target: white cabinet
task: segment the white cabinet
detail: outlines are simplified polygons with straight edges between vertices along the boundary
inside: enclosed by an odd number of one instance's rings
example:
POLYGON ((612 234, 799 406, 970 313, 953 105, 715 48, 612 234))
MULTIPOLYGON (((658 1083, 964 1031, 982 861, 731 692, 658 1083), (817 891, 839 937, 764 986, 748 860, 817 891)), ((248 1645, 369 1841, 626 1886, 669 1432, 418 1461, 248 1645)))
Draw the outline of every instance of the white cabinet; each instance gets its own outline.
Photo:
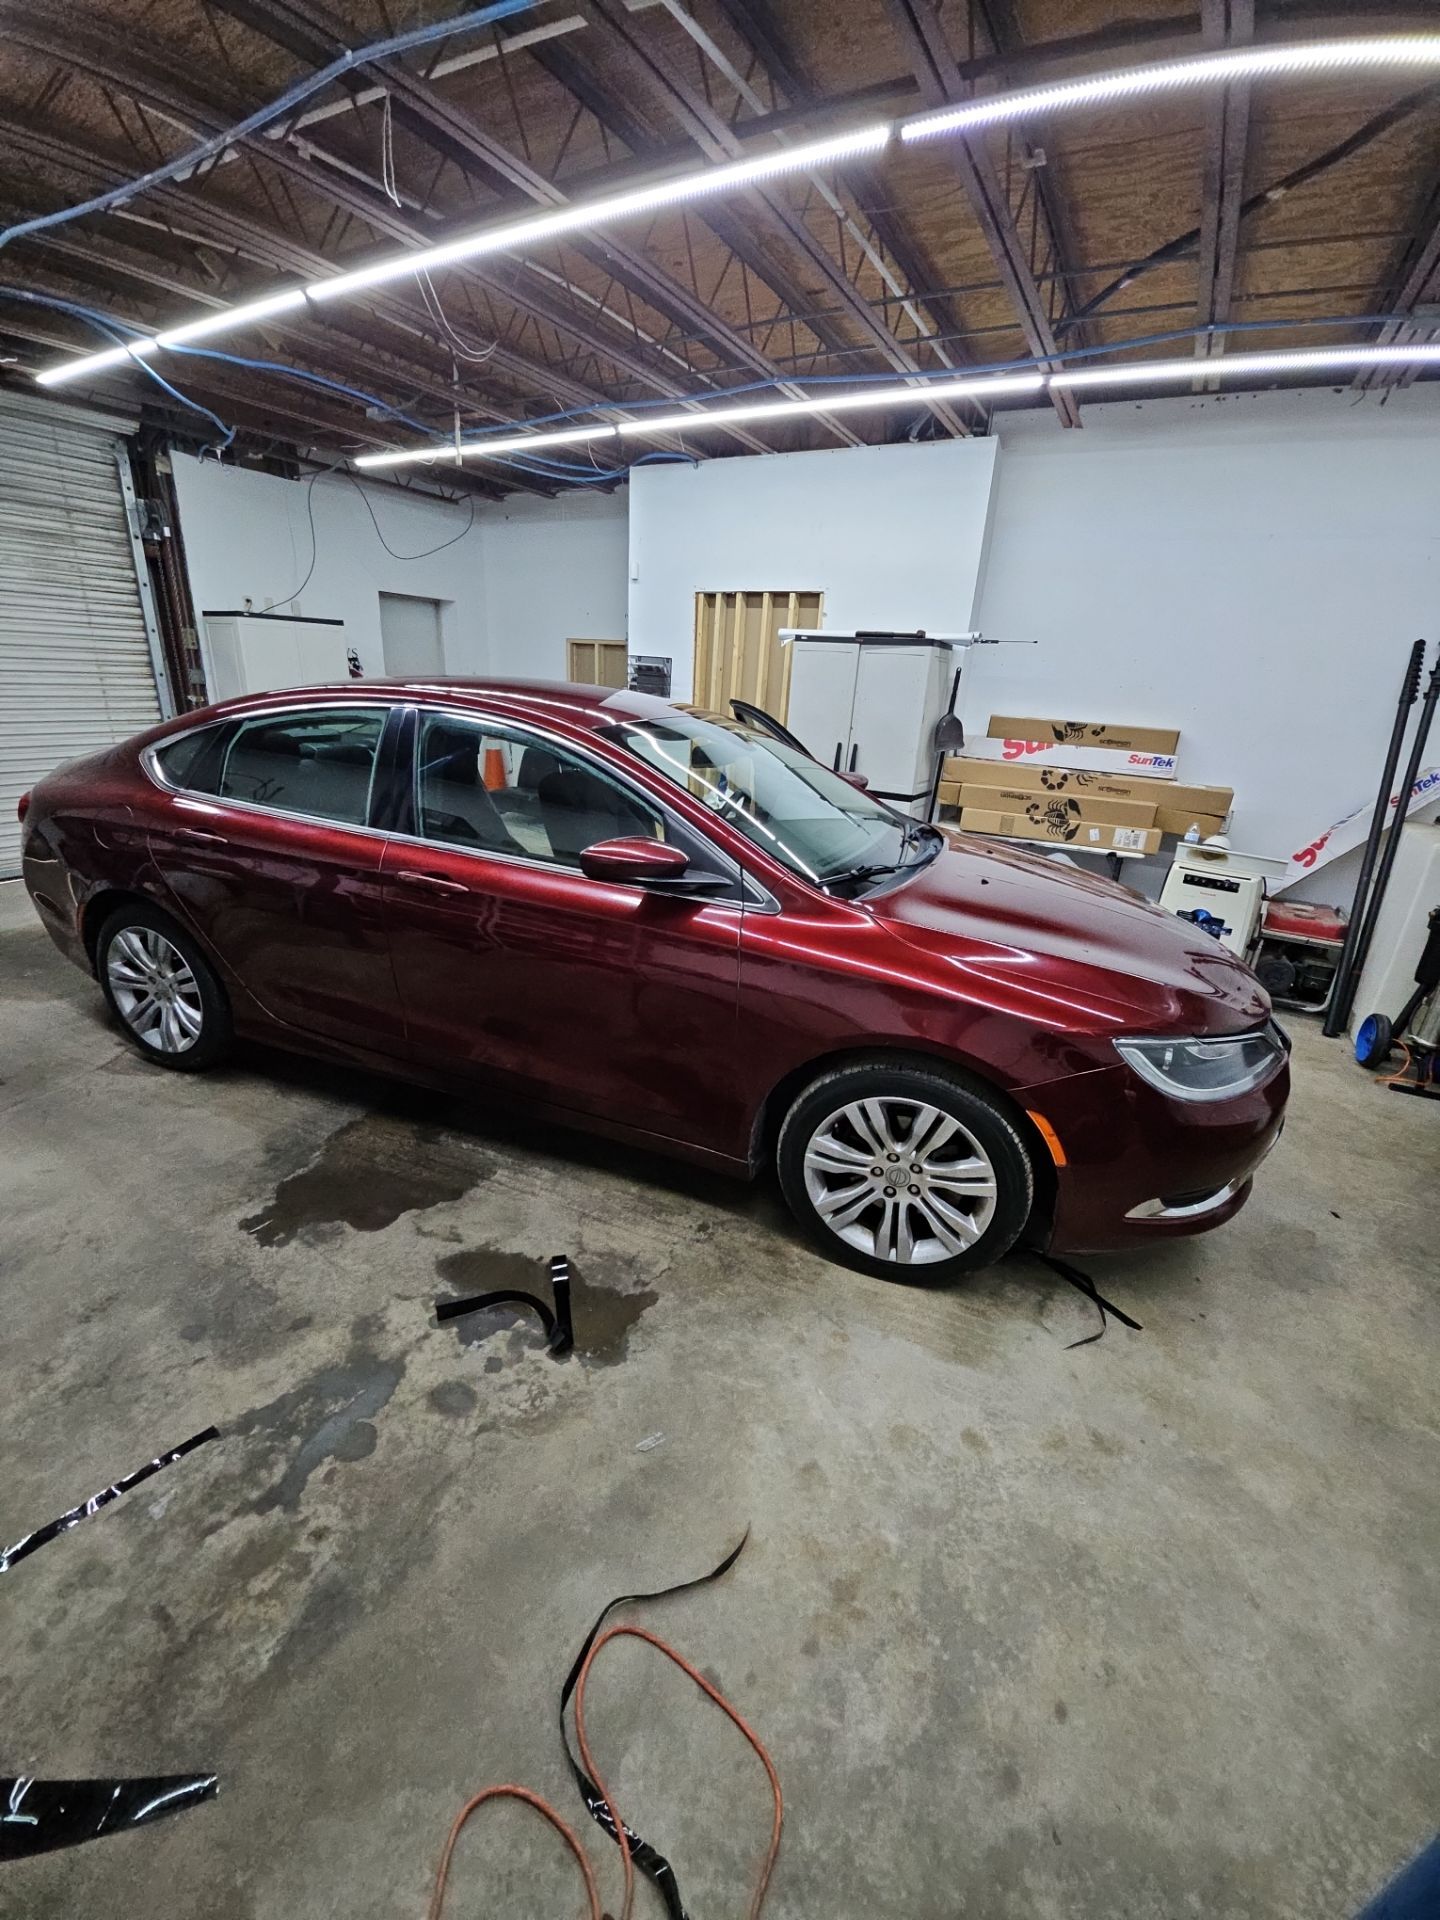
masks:
POLYGON ((946 710, 952 686, 951 641, 886 635, 815 635, 790 638, 793 651, 787 725, 816 758, 839 770, 864 775, 870 792, 905 811, 923 812, 928 806, 935 765, 934 737, 937 722, 946 710))
POLYGON ((204 615, 207 682, 212 702, 248 693, 346 681, 350 677, 344 621, 273 615, 206 611, 204 615))

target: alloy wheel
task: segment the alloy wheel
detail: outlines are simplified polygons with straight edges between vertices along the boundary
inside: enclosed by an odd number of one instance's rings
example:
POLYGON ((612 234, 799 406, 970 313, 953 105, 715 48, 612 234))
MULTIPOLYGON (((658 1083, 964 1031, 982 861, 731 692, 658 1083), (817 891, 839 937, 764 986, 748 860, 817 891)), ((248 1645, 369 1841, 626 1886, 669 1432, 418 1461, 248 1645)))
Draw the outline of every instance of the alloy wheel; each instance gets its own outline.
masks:
POLYGON ((933 1264, 962 1254, 980 1238, 995 1215, 998 1191, 995 1167, 979 1142, 958 1119, 936 1106, 912 1098, 883 1096, 858 1100, 839 1108, 816 1127, 803 1154, 807 1195, 824 1226, 854 1249, 875 1259, 908 1266, 933 1264))
POLYGON ((161 1052, 176 1054, 189 1050, 201 1036, 204 1016, 200 988, 193 971, 178 948, 160 932, 146 926, 124 928, 111 940, 106 956, 106 973, 117 1010, 131 1031, 145 1044, 161 1052))

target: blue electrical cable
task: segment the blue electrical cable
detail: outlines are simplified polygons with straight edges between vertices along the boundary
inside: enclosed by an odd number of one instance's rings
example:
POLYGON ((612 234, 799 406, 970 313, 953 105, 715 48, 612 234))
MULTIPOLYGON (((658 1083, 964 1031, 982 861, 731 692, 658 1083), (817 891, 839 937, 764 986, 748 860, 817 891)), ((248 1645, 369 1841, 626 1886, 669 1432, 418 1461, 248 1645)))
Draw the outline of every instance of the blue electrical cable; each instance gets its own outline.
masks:
POLYGON ((0 248, 17 238, 60 225, 87 214, 102 212, 201 164, 206 159, 278 119, 341 76, 357 68, 460 33, 471 32, 531 7, 536 0, 494 0, 494 4, 348 51, 222 133, 207 138, 183 154, 137 178, 82 203, 0 229, 0 248))
MULTIPOLYGON (((1414 315, 1387 313, 1213 323, 1206 326, 1152 333, 1088 348, 1067 348, 1055 356, 1035 356, 949 368, 917 369, 899 376, 895 373, 772 376, 733 387, 718 388, 683 398, 714 402, 728 401, 786 386, 855 388, 873 384, 895 384, 898 379, 952 382, 1002 373, 1046 370, 1053 359, 1069 363, 1127 351, 1192 341, 1204 337, 1306 328, 1371 326, 1414 321, 1414 315)), ((534 427, 556 425, 595 413, 599 407, 623 407, 628 414, 675 408, 681 403, 671 396, 652 399, 588 403, 534 417, 521 424, 534 427)), ((461 441, 462 447, 482 447, 487 435, 476 435, 461 441)), ((493 430, 497 434, 515 431, 509 423, 493 430)), ((695 425, 704 424, 704 414, 696 412, 695 425)))
MULTIPOLYGON (((79 303, 6 284, 0 284, 0 295, 74 315, 92 324, 116 345, 125 344, 127 337, 141 337, 138 329, 79 303)), ((236 437, 237 429, 221 419, 207 407, 177 389, 144 360, 136 359, 135 364, 159 386, 184 406, 202 415, 214 424, 223 438, 212 447, 217 454, 230 446, 236 437)))

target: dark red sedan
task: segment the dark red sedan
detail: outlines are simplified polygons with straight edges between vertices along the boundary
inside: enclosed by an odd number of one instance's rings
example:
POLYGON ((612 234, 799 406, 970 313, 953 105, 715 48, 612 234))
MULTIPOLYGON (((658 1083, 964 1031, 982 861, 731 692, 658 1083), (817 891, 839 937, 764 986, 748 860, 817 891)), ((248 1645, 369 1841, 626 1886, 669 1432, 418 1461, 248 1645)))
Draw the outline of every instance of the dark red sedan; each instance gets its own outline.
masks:
POLYGON ((186 716, 50 775, 22 803, 25 880, 45 926, 65 953, 93 974, 137 1048, 157 1065, 196 1070, 220 1060, 236 1034, 392 1071, 751 1176, 773 1160, 794 1214, 830 1256, 880 1276, 941 1279, 997 1259, 1020 1236, 1066 1251, 1122 1247, 1218 1225, 1237 1211, 1279 1130, 1288 1089, 1287 1045, 1251 972, 1208 935, 1110 883, 1015 849, 907 820, 766 731, 634 694, 542 682, 353 683, 248 698, 186 716))

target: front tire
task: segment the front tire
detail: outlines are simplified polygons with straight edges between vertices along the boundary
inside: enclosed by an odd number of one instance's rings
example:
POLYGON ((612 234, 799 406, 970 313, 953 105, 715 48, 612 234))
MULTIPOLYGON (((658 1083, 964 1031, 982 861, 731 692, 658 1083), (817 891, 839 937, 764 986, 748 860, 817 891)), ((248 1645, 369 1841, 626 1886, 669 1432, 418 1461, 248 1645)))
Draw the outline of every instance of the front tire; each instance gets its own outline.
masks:
POLYGON ((1023 1141, 997 1099, 943 1069, 876 1063, 839 1068, 818 1078, 792 1105, 780 1129, 776 1164, 783 1193, 799 1224, 830 1259, 874 1276, 913 1283, 938 1284, 992 1263, 1009 1250, 1027 1223, 1034 1197, 1034 1173, 1023 1141))
POLYGON ((214 1065, 230 1049, 232 1030, 230 1011, 224 990, 196 944, 167 914, 138 900, 118 909, 103 923, 96 945, 96 969, 106 1001, 138 1052, 156 1064, 177 1071, 199 1071, 214 1065))

